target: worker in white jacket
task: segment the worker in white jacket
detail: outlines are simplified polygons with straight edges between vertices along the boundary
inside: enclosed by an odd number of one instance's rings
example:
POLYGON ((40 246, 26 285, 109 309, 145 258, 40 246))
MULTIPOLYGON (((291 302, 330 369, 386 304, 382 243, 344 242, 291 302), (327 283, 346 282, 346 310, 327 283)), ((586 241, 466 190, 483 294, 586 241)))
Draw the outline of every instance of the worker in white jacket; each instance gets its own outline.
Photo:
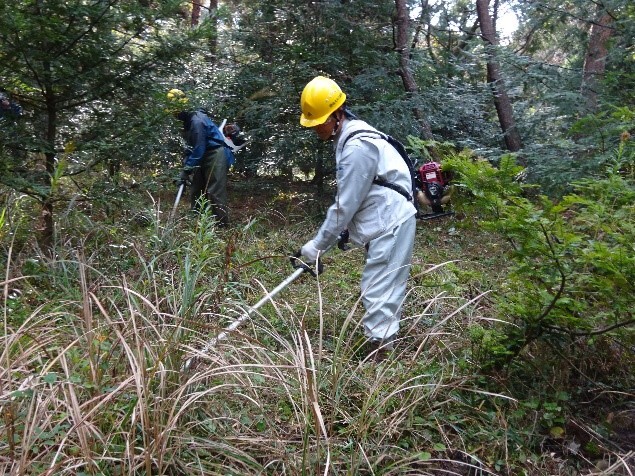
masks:
POLYGON ((328 210, 326 218, 315 237, 301 248, 301 253, 308 262, 315 262, 321 253, 335 243, 343 230, 348 230, 350 240, 355 244, 364 246, 366 250, 366 261, 361 280, 362 300, 366 311, 363 321, 364 332, 370 343, 375 360, 384 360, 393 349, 393 343, 397 335, 410 267, 416 227, 416 210, 412 200, 412 184, 409 170, 405 162, 393 146, 383 138, 383 134, 355 117, 345 105, 346 96, 335 82, 319 75, 306 85, 301 96, 301 125, 312 128, 321 140, 335 140, 337 192, 335 201, 328 210))

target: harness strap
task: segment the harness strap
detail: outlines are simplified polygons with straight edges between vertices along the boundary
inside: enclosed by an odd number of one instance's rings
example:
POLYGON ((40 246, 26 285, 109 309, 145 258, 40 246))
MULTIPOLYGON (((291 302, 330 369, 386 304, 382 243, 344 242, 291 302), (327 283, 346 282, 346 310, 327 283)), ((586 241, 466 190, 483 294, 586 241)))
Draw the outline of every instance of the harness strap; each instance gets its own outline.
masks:
MULTIPOLYGON (((407 159, 403 154, 389 139, 386 135, 378 131, 368 130, 357 130, 348 135, 343 141, 342 148, 344 148, 349 139, 353 138, 353 137, 363 133, 368 134, 368 133, 377 135, 382 139, 387 141, 399 154, 405 161, 412 176, 412 168, 407 159)), ((373 181, 374 184, 388 188, 400 194, 410 202, 416 203, 414 200, 412 195, 403 187, 397 184, 376 177, 373 181)), ((413 185, 413 192, 414 190, 414 183, 413 185)))
POLYGON ((409 201, 413 201, 413 198, 404 188, 399 185, 376 177, 373 181, 374 184, 382 186, 390 189, 400 194, 409 201))

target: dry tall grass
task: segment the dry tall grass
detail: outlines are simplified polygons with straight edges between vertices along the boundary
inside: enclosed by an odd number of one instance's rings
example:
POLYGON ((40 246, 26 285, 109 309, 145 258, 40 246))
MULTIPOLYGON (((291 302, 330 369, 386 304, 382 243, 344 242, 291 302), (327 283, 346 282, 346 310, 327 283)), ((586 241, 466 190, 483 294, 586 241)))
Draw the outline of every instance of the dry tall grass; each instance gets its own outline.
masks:
MULTIPOLYGON (((144 246, 128 241, 126 258, 133 263, 123 275, 105 272, 107 261, 97 252, 87 252, 82 243, 68 241, 59 247, 55 259, 41 259, 40 277, 21 276, 9 254, 3 284, 3 334, 0 355, 0 404, 3 416, 0 426, 0 473, 14 475, 115 475, 346 474, 351 475, 512 474, 518 443, 506 432, 507 416, 516 406, 512 398, 480 389, 478 377, 469 367, 467 336, 470 324, 487 319, 478 306, 481 295, 468 300, 412 286, 408 299, 419 304, 408 308, 394 357, 379 365, 365 357, 358 321, 360 312, 353 279, 348 287, 326 285, 321 278, 301 280, 288 295, 277 298, 223 340, 206 349, 206 343, 249 308, 226 277, 222 240, 204 217, 198 227, 180 241, 157 226, 156 237, 144 246), (184 372, 183 363, 194 355, 196 364, 184 372), (500 455, 500 462, 482 460, 480 455, 500 455), (12 288, 32 289, 12 297, 12 288)), ((280 274, 258 271, 245 295, 266 294, 280 274)), ((354 254, 341 257, 346 268, 358 258, 354 254)), ((435 265, 424 268, 423 273, 436 272, 435 265)))

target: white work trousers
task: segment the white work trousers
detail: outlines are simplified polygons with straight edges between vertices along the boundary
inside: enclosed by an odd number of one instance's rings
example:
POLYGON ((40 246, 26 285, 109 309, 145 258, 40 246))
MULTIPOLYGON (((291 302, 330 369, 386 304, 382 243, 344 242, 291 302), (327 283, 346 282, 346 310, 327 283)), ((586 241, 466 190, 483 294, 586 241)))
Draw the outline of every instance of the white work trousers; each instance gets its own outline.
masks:
POLYGON ((405 221, 387 233, 373 240, 367 245, 366 262, 362 275, 361 282, 362 299, 366 312, 362 321, 366 337, 380 340, 389 338, 397 333, 403 305, 410 268, 416 228, 416 216, 412 216, 405 221))

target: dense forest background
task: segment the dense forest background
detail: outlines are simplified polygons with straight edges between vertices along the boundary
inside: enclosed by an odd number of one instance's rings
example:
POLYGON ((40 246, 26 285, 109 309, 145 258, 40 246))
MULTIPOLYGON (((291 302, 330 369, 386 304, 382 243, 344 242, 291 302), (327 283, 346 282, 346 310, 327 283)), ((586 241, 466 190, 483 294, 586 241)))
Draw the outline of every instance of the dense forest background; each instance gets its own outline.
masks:
POLYGON ((6 474, 633 474, 635 466, 635 320, 632 302, 635 291, 635 5, 631 1, 381 0, 264 1, 98 0, 0 2, 0 90, 23 110, 0 115, 0 241, 3 269, 3 335, 0 350, 0 466, 6 474), (228 339, 211 348, 205 344, 293 271, 287 260, 317 228, 334 193, 333 150, 299 125, 299 99, 303 86, 318 73, 335 79, 346 93, 352 110, 364 120, 401 140, 420 161, 438 160, 454 179, 453 216, 419 224, 399 357, 379 367, 360 360, 358 282, 363 260, 361 250, 334 251, 325 258, 327 271, 316 280, 305 275, 228 339), (218 230, 210 216, 192 217, 183 206, 171 217, 182 153, 180 126, 167 111, 166 91, 177 87, 220 123, 224 118, 239 124, 249 139, 230 175, 231 230, 218 230), (185 372, 182 363, 195 354, 198 364, 185 372))

